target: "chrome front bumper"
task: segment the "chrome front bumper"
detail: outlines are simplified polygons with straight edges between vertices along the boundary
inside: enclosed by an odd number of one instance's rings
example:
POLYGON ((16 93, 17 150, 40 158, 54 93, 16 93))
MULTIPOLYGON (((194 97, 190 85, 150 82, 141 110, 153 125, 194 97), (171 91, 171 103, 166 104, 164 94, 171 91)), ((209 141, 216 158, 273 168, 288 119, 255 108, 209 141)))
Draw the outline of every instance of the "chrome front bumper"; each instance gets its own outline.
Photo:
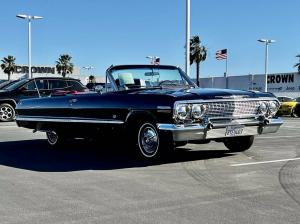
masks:
POLYGON ((277 132, 279 128, 283 123, 282 118, 273 118, 266 121, 250 120, 252 121, 246 120, 235 120, 228 123, 211 123, 210 122, 211 126, 202 124, 182 125, 170 124, 164 124, 162 123, 156 125, 160 131, 168 131, 172 133, 174 141, 181 141, 198 140, 213 139, 243 136, 257 135, 277 132), (243 127, 243 132, 233 136, 226 136, 227 127, 241 126, 243 127))

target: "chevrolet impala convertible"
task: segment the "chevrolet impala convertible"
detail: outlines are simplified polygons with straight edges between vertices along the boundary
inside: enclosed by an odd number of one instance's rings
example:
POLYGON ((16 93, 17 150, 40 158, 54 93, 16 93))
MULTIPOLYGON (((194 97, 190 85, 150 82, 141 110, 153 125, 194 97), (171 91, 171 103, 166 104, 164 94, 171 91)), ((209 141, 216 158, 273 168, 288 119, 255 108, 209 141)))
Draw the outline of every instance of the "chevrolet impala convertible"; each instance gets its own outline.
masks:
POLYGON ((72 138, 98 138, 104 134, 110 133, 116 141, 122 138, 135 149, 138 155, 146 159, 153 159, 170 150, 188 143, 201 144, 213 141, 222 142, 230 151, 237 152, 244 151, 250 148, 256 135, 277 132, 282 123, 281 119, 275 116, 280 104, 273 94, 269 93, 224 89, 206 89, 198 88, 188 76, 179 67, 162 65, 122 65, 120 66, 111 66, 106 73, 106 83, 105 87, 96 88, 98 92, 92 93, 70 93, 66 92, 49 97, 23 100, 16 106, 18 126, 45 132, 50 145, 55 146, 63 143, 72 138))

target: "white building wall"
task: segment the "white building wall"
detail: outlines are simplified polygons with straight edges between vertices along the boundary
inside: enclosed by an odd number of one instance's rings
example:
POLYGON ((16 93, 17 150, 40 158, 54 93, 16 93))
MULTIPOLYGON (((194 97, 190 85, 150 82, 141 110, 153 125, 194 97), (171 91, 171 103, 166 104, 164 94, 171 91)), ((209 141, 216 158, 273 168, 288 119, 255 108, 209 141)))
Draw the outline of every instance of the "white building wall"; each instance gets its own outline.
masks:
MULTIPOLYGON (((32 68, 32 73, 33 77, 62 77, 62 75, 58 73, 54 65, 33 65, 32 68)), ((16 71, 11 75, 11 79, 14 80, 27 77, 28 73, 28 66, 26 65, 17 65, 16 67, 16 71)), ((80 73, 80 67, 75 66, 73 69, 73 73, 71 74, 67 74, 67 77, 70 77, 79 79, 81 78, 80 73)), ((0 69, 0 79, 8 79, 7 74, 4 73, 2 69, 0 69)))
MULTIPOLYGON (((300 73, 275 73, 268 75, 268 92, 271 92, 278 96, 290 96, 295 97, 300 96, 300 73)), ((227 78, 227 87, 231 89, 251 90, 264 91, 265 80, 265 76, 262 74, 257 74, 255 75, 235 76, 231 76, 227 78)), ((226 78, 222 77, 211 77, 209 78, 201 78, 200 87, 205 88, 226 88, 226 78)))

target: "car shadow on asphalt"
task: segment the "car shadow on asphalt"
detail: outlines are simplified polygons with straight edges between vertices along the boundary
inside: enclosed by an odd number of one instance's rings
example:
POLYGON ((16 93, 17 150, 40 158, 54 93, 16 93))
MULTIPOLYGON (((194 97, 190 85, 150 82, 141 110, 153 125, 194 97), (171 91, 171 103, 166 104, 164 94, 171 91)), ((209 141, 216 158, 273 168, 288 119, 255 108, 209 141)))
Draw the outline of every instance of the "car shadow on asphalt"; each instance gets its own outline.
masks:
POLYGON ((169 153, 168 156, 156 161, 145 161, 137 158, 132 150, 127 149, 119 144, 110 145, 90 143, 81 141, 71 142, 64 147, 56 148, 49 146, 45 140, 25 140, 23 141, 0 142, 0 165, 29 170, 43 172, 63 172, 85 170, 108 170, 143 167, 172 163, 176 163, 225 157, 233 155, 227 150, 219 150, 215 151, 209 150, 192 150, 185 148, 169 153))

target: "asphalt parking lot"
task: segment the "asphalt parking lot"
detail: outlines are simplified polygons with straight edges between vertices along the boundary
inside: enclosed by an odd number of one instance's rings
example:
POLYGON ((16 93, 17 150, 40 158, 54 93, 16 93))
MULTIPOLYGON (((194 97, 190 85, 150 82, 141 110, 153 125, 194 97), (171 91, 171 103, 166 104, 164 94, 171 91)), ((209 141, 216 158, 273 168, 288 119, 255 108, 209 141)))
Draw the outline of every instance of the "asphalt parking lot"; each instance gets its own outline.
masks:
POLYGON ((221 143, 213 143, 206 145, 188 145, 177 151, 167 159, 151 164, 136 160, 130 154, 123 150, 122 143, 85 144, 81 142, 76 142, 63 149, 55 150, 48 146, 43 133, 33 133, 29 130, 19 128, 13 123, 0 123, 0 223, 110 223, 255 223, 300 223, 300 119, 285 118, 285 123, 277 134, 258 136, 253 146, 249 151, 242 153, 229 153, 221 143))

